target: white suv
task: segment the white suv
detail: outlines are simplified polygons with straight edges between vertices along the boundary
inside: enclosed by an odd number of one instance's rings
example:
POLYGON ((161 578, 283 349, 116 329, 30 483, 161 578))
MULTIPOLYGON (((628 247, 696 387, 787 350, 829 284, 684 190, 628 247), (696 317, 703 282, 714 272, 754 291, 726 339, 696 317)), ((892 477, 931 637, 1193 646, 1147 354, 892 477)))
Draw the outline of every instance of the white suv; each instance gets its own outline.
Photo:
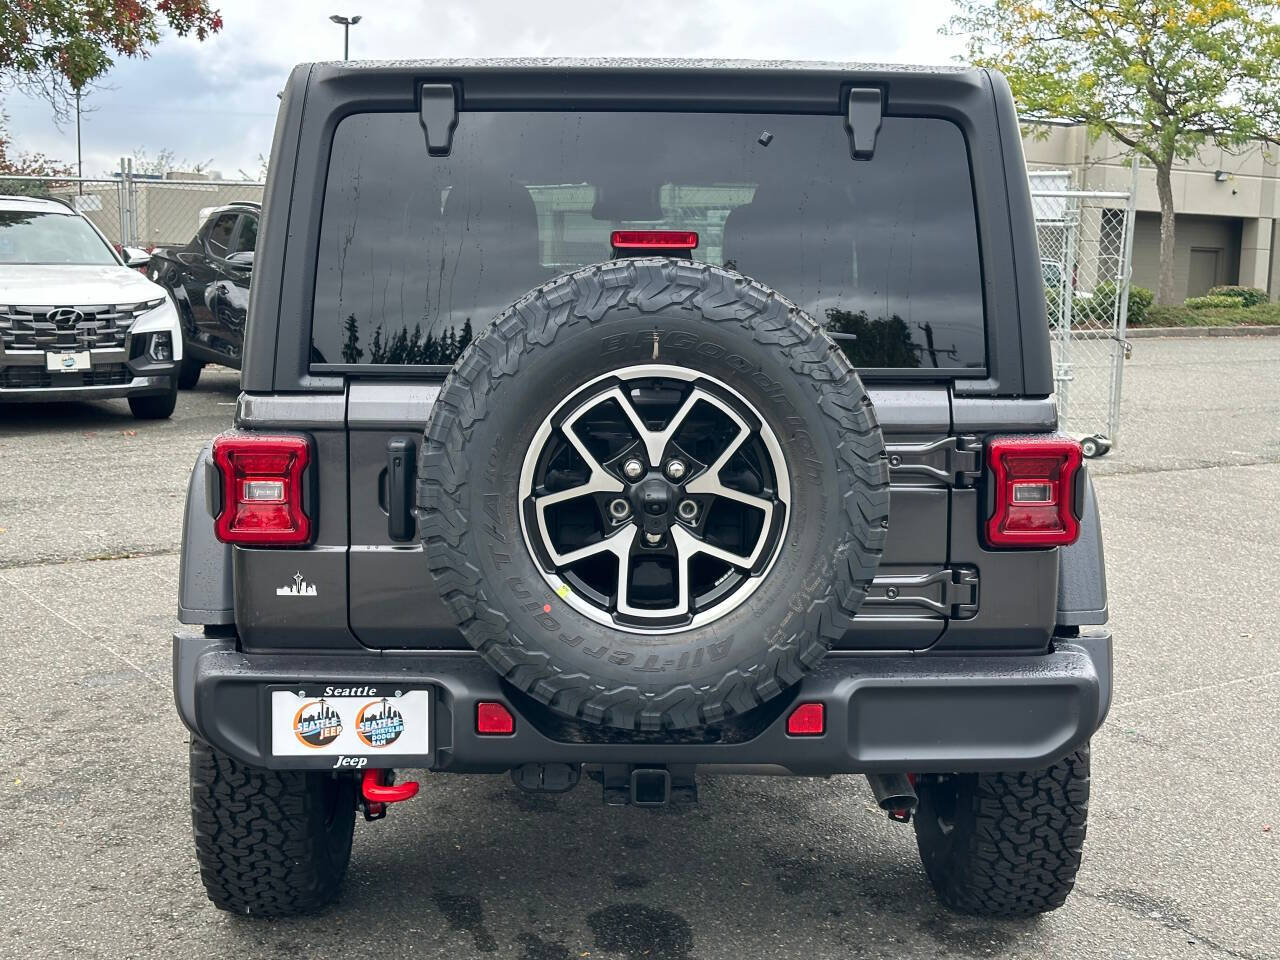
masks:
POLYGON ((176 373, 183 351, 177 313, 165 290, 135 269, 148 263, 144 255, 126 263, 94 224, 66 204, 55 200, 0 195, 0 401, 79 400, 126 397, 133 415, 147 420, 170 417, 176 404, 176 373))

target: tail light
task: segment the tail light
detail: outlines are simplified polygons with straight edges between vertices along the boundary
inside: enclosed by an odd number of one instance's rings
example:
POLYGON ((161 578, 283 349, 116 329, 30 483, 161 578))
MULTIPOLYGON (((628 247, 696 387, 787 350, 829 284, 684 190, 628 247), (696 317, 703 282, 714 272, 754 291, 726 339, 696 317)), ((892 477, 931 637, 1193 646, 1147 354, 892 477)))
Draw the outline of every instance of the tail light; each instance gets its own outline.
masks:
POLYGON ((986 526, 987 543, 1000 547, 1045 547, 1069 545, 1077 539, 1079 532, 1077 496, 1078 476, 1082 459, 1080 443, 1061 437, 1005 437, 992 440, 988 445, 992 508, 986 526))
POLYGON ((310 443, 306 437, 291 435, 264 435, 231 433, 218 436, 213 443, 213 460, 220 471, 221 509, 215 520, 215 534, 224 543, 261 546, 296 546, 311 542, 312 524, 304 509, 304 475, 312 456, 310 443))
POLYGON ((669 230, 616 230, 611 233, 611 244, 615 250, 691 250, 697 247, 699 240, 698 232, 691 231, 669 230))

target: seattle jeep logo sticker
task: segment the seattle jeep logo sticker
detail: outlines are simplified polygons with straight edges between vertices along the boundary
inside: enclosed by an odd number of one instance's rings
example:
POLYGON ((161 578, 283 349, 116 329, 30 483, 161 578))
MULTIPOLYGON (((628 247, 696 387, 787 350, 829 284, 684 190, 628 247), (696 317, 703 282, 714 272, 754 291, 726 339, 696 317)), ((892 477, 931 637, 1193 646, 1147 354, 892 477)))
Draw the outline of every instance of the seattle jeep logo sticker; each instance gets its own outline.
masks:
POLYGON ((368 746, 378 748, 387 746, 398 740, 404 730, 404 719, 400 711, 385 698, 366 703, 358 712, 355 723, 357 735, 368 746))
POLYGON ((293 722, 293 730, 299 741, 308 747, 319 748, 326 746, 336 740, 342 731, 341 717, 324 699, 304 703, 296 713, 293 722))

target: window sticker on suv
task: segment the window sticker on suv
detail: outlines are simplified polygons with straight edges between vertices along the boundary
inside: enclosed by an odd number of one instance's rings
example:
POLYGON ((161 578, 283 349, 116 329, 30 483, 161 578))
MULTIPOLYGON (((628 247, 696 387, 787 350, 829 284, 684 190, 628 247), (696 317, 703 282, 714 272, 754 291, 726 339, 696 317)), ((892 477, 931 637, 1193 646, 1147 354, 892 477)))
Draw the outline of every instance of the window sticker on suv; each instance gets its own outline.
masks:
POLYGON ((476 331, 532 287, 581 266, 610 259, 613 230, 678 230, 698 233, 692 258, 736 270, 779 290, 824 324, 860 368, 981 369, 985 361, 982 286, 973 198, 964 139, 958 127, 942 119, 885 117, 873 160, 853 162, 841 117, 810 115, 565 112, 464 112, 448 158, 427 155, 417 114, 357 114, 344 119, 335 132, 327 180, 315 295, 313 331, 314 362, 351 364, 453 363, 476 331))

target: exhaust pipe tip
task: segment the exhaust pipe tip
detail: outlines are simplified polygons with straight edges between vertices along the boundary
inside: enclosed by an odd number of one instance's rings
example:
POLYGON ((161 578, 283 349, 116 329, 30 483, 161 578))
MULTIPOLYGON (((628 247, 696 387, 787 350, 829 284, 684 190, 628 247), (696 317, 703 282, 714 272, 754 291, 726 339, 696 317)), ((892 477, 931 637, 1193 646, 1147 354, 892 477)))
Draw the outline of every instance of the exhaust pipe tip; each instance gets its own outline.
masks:
POLYGON ((918 798, 910 779, 906 774, 867 774, 867 778, 879 807, 889 813, 891 818, 904 822, 908 821, 918 805, 918 798))

